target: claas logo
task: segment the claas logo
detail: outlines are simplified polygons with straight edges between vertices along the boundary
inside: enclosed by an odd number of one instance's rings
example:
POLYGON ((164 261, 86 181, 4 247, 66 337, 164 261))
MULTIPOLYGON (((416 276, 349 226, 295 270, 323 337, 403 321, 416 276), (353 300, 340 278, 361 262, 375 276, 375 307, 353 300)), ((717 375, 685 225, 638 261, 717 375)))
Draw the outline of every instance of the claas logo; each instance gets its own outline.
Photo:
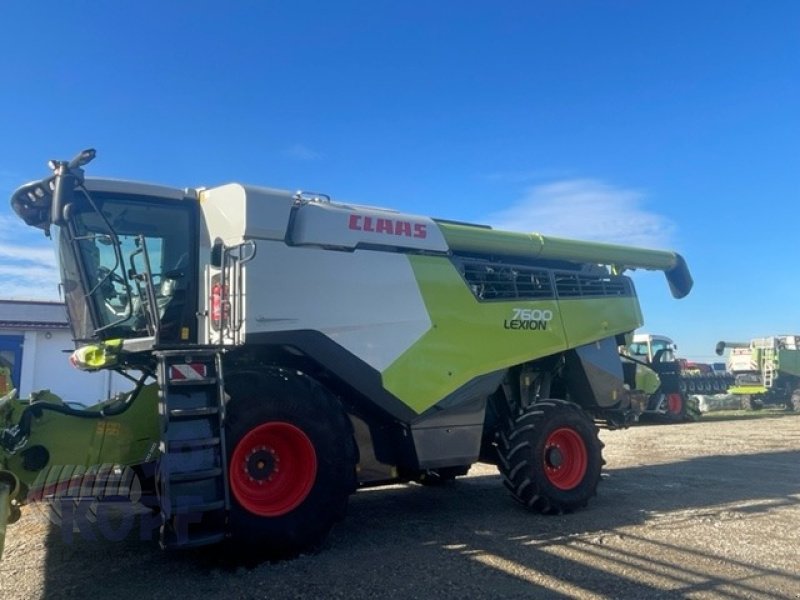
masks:
POLYGON ((422 239, 427 238, 427 225, 423 223, 414 223, 409 221, 352 214, 349 218, 348 227, 352 230, 407 237, 422 239))

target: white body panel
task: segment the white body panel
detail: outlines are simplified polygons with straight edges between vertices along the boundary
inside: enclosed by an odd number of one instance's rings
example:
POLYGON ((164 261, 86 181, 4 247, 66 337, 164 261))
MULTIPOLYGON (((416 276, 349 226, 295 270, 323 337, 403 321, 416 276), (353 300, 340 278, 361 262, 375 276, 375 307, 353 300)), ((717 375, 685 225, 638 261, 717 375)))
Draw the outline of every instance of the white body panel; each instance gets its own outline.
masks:
POLYGON ((448 252, 447 244, 436 223, 431 219, 372 207, 349 205, 304 198, 286 191, 230 184, 200 191, 199 196, 206 238, 200 243, 209 247, 220 238, 228 248, 248 242, 256 244, 256 257, 246 262, 231 262, 225 272, 226 287, 230 289, 231 312, 234 325, 221 332, 213 329, 208 321, 211 275, 219 273, 201 252, 200 269, 204 276, 200 331, 205 333, 204 343, 242 344, 247 334, 287 330, 317 330, 380 372, 390 365, 432 326, 407 255, 368 250, 389 247, 441 253, 448 252))
POLYGON ((408 259, 403 255, 368 251, 340 252, 311 248, 292 248, 281 242, 260 241, 255 259, 243 266, 246 289, 243 300, 244 318, 243 334, 287 330, 315 330, 322 333, 381 372, 393 362, 432 326, 408 259))
POLYGON ((227 246, 235 246, 248 239, 270 239, 281 240, 285 238, 291 211, 294 201, 292 194, 288 191, 265 188, 229 184, 204 190, 199 193, 200 205, 203 215, 210 244, 219 237, 227 246))
POLYGON ((249 239, 284 240, 293 245, 309 245, 353 249, 359 246, 392 246, 400 248, 445 252, 449 249, 441 232, 434 221, 428 217, 409 215, 386 209, 319 201, 299 200, 289 191, 232 184, 203 190, 198 194, 210 244, 218 237, 230 247, 249 239), (294 207, 295 213, 290 227, 290 216, 294 207))
POLYGON ((448 248, 443 236, 433 220, 426 217, 408 215, 393 211, 361 206, 354 206, 325 202, 307 202, 298 208, 291 231, 291 243, 299 245, 310 245, 331 246, 352 249, 358 246, 391 246, 403 248, 446 252, 448 248))
POLYGON ((737 372, 758 371, 759 367, 752 358, 752 350, 749 348, 732 348, 729 355, 727 363, 727 367, 730 372, 737 372))

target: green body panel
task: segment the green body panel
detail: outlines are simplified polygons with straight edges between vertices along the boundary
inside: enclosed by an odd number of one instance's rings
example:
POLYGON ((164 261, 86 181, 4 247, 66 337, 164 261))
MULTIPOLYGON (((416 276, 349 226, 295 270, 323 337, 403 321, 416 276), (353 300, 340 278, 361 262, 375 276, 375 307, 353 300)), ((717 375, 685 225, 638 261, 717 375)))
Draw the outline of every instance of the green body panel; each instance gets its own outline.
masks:
POLYGON ((643 318, 637 297, 619 297, 564 299, 558 301, 559 310, 565 325, 567 347, 574 348, 605 338, 629 332, 643 325, 643 318))
POLYGON ((784 373, 800 377, 800 350, 788 349, 779 349, 778 353, 776 369, 782 373, 784 373))
POLYGON ((588 298, 557 301, 553 299, 542 300, 478 301, 451 262, 447 258, 424 256, 409 256, 432 324, 430 330, 388 367, 382 374, 384 387, 419 414, 476 377, 635 329, 641 325, 641 314, 636 297, 612 298, 588 298), (552 311, 552 319, 534 329, 511 328, 516 311, 533 310, 552 311))
MULTIPOLYGON (((144 387, 137 398, 126 411, 116 416, 93 418, 80 418, 42 409, 42 417, 33 419, 26 449, 40 444, 46 448, 51 458, 46 467, 61 466, 87 467, 92 465, 109 464, 133 466, 156 458, 159 436, 158 403, 158 389, 155 383, 144 387)), ((7 469, 16 474, 24 486, 29 488, 39 475, 40 471, 28 471, 23 468, 22 454, 18 453, 13 455, 0 455, 0 470, 7 469)), ((6 414, 6 423, 18 423, 24 409, 28 406, 27 402, 13 400, 5 410, 0 409, 0 415, 6 414)), ((39 401, 62 403, 58 397, 46 392, 46 397, 39 396, 39 401)), ((109 403, 102 403, 88 409, 94 411, 101 411, 109 403)))
POLYGON ((657 372, 650 368, 642 364, 636 363, 635 372, 635 381, 636 389, 644 392, 648 394, 655 394, 661 384, 660 378, 657 372))

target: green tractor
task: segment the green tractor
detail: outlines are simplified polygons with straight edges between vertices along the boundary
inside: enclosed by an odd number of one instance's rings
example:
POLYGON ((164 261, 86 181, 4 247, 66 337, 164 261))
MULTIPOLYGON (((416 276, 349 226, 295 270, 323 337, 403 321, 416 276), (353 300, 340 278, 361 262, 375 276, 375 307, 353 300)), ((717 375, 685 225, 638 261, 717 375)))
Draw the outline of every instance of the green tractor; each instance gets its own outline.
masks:
POLYGON ((126 501, 149 509, 162 547, 184 548, 224 542, 272 557, 286 557, 315 548, 344 513, 349 496, 360 487, 398 482, 441 483, 465 474, 475 462, 496 464, 511 495, 530 511, 561 514, 582 507, 595 494, 603 462, 597 426, 619 428, 635 421, 650 390, 640 389, 641 373, 622 362, 617 350, 643 321, 633 282, 623 272, 639 268, 664 271, 674 297, 685 297, 693 283, 683 258, 676 253, 494 230, 488 227, 333 201, 327 196, 233 184, 207 189, 175 189, 140 183, 85 178, 83 168, 95 153, 87 150, 70 162, 51 161, 52 175, 18 188, 10 202, 22 221, 52 237, 58 249, 63 291, 76 346, 72 363, 86 370, 112 369, 131 378, 132 391, 83 410, 44 392, 22 400, 8 394, 0 402, 0 525, 12 520, 24 502, 43 501, 59 507, 126 501))

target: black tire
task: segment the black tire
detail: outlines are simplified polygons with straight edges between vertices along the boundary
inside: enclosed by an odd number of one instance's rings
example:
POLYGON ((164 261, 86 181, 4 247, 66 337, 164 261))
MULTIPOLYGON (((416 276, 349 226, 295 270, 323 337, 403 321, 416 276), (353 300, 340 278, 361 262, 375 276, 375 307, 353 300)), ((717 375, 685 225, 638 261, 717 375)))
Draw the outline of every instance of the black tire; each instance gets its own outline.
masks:
POLYGON ((596 492, 602 467, 602 443, 599 439, 597 426, 578 405, 561 400, 547 399, 538 402, 518 416, 507 429, 500 434, 498 445, 498 466, 506 486, 517 500, 530 510, 547 514, 559 514, 583 507, 596 492))
POLYGON ((317 549, 335 522, 344 518, 349 495, 355 490, 357 454, 351 423, 338 400, 317 382, 297 372, 274 368, 262 373, 242 373, 229 377, 226 389, 231 398, 226 423, 226 438, 231 507, 230 520, 231 547, 238 552, 244 551, 254 558, 291 558, 302 552, 310 552, 317 549))
POLYGON ((764 406, 761 399, 752 395, 742 395, 742 408, 746 410, 750 410, 754 411, 761 410, 764 406))
POLYGON ((684 397, 685 404, 683 420, 687 422, 698 421, 701 417, 700 405, 698 399, 693 396, 688 397, 684 397))

